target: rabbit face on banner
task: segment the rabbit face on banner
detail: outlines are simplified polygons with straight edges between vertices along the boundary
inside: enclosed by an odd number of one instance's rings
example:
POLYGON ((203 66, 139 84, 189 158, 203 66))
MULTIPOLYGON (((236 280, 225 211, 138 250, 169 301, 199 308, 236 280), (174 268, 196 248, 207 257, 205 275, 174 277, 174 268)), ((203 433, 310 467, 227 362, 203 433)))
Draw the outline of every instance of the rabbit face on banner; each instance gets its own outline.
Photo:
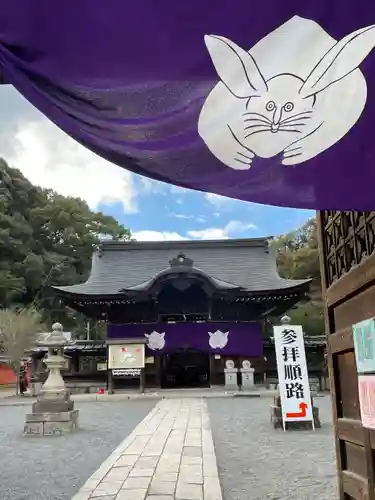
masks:
POLYGON ((230 40, 221 36, 209 35, 205 36, 205 43, 220 80, 208 96, 202 108, 198 123, 198 132, 210 151, 225 165, 238 170, 250 169, 254 157, 269 158, 282 154, 281 162, 285 165, 295 165, 317 156, 344 137, 361 116, 367 100, 367 88, 365 79, 358 67, 375 46, 375 25, 360 29, 337 42, 316 23, 296 16, 265 37, 247 52, 230 40))
POLYGON ((219 330, 218 330, 214 332, 208 332, 209 338, 209 344, 212 349, 222 349, 227 345, 229 332, 223 332, 219 330))
POLYGON ((152 350, 162 350, 165 346, 165 332, 161 333, 154 331, 150 334, 144 333, 146 334, 144 334, 147 339, 147 346, 152 350))

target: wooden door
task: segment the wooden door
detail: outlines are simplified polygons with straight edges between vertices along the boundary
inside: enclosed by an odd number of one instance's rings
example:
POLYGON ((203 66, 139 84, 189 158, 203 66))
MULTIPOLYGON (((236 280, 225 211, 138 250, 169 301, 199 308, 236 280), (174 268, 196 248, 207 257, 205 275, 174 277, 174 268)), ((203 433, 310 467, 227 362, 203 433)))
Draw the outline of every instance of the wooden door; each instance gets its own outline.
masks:
POLYGON ((358 383, 352 333, 352 325, 364 319, 375 317, 375 212, 340 212, 331 211, 318 213, 318 226, 326 326, 328 337, 328 357, 331 387, 340 500, 375 500, 374 475, 375 431, 364 429, 361 424, 358 391, 358 383))

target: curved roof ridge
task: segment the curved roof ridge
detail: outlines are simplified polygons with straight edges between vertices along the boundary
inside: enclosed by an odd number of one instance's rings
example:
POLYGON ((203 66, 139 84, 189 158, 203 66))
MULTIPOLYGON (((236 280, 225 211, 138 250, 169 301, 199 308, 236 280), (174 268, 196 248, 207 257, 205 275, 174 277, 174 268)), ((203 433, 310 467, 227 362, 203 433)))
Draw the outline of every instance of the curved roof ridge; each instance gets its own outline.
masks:
MULTIPOLYGON (((159 279, 169 274, 178 273, 178 269, 171 267, 164 269, 149 279, 134 285, 125 287, 120 289, 119 292, 125 291, 127 290, 132 291, 144 289, 148 288, 159 279)), ((235 288, 242 289, 241 285, 234 283, 228 282, 215 277, 203 270, 193 266, 193 267, 180 268, 180 273, 182 274, 192 272, 198 273, 204 276, 209 280, 215 282, 224 288, 228 288, 232 289, 235 288)))

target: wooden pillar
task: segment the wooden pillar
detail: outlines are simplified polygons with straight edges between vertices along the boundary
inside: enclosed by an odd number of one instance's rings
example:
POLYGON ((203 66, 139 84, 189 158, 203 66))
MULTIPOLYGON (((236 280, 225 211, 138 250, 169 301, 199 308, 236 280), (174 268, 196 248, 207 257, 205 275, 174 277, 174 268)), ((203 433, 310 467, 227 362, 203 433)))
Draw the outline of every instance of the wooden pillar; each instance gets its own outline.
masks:
POLYGON ((214 366, 213 359, 213 355, 210 351, 208 354, 209 358, 209 374, 208 372, 209 380, 209 386, 210 388, 213 384, 212 385, 213 375, 213 364, 214 366))
POLYGON ((140 393, 144 393, 145 391, 145 368, 144 368, 140 370, 140 393))
POLYGON ((108 393, 110 394, 114 394, 114 390, 113 377, 112 370, 108 369, 107 373, 108 375, 108 393))
POLYGON ((340 500, 375 500, 374 477, 375 473, 373 459, 375 444, 375 430, 364 429, 361 424, 358 391, 358 383, 352 331, 352 325, 364 319, 375 317, 375 212, 331 212, 317 213, 317 222, 325 316, 325 325, 327 337, 327 357, 331 392, 340 500))

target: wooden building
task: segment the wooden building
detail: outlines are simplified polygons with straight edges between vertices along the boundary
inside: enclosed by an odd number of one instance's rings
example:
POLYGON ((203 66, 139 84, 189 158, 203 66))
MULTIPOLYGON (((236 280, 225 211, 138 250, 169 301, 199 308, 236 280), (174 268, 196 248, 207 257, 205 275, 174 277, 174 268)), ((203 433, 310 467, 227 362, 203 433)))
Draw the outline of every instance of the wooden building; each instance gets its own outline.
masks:
POLYGON ((326 322, 328 359, 333 400, 333 414, 339 485, 340 500, 375 500, 375 436, 374 423, 372 429, 362 426, 359 396, 359 387, 363 380, 369 389, 363 396, 369 402, 362 409, 375 421, 375 383, 374 372, 368 373, 366 377, 357 374, 357 366, 355 357, 352 326, 358 322, 375 317, 375 212, 349 212, 327 211, 318 213, 318 230, 320 242, 321 263, 326 322))
MULTIPOLYGON (((263 380, 265 370, 262 333, 265 319, 269 314, 281 315, 304 297, 309 288, 310 280, 286 280, 278 275, 275 255, 270 252, 266 238, 237 240, 160 242, 103 242, 99 251, 94 254, 91 273, 86 283, 63 287, 54 287, 55 291, 70 307, 91 317, 107 320, 108 343, 132 339, 143 339, 146 343, 146 356, 145 379, 146 387, 202 386, 223 384, 225 362, 231 358, 239 369, 244 359, 251 361, 256 371, 256 378, 263 380)), ((118 384, 126 383, 122 379, 118 384)))
MULTIPOLYGON (((64 349, 66 364, 63 370, 63 377, 70 391, 74 393, 81 393, 96 392, 101 388, 107 388, 107 346, 104 340, 72 340, 64 349)), ((325 335, 310 337, 305 337, 305 345, 307 364, 311 383, 318 389, 325 390, 328 386, 325 361, 326 341, 325 335)), ((278 382, 275 350, 273 339, 264 339, 263 344, 264 363, 262 371, 258 370, 255 374, 255 383, 267 386, 278 382)), ((47 352, 47 347, 38 346, 33 348, 29 353, 32 361, 31 368, 33 382, 39 385, 46 379, 47 375, 46 367, 44 366, 43 359, 47 352)))

